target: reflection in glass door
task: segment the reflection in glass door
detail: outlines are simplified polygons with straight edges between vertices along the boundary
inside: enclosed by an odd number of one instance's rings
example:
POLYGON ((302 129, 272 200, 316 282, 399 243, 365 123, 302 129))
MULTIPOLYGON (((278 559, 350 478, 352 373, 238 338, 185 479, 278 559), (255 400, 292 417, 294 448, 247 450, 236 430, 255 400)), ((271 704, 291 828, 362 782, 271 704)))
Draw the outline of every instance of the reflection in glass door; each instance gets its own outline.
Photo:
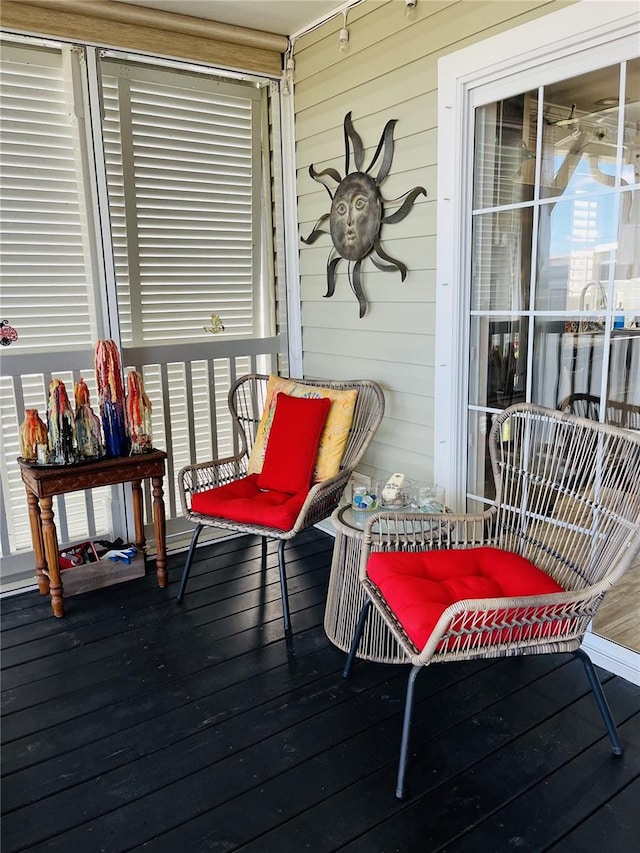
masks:
POLYGON ((470 440, 467 486, 469 508, 478 510, 495 496, 486 442, 493 414, 514 402, 527 401, 640 430, 640 60, 635 59, 575 77, 477 108, 475 116, 468 419, 470 440))

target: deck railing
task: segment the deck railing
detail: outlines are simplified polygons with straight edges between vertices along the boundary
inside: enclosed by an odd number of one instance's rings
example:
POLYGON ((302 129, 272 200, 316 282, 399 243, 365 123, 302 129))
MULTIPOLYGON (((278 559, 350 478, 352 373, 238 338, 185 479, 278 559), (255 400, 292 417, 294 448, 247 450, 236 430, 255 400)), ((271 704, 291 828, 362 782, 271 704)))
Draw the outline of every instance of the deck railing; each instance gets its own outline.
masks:
MULTIPOLYGON (((242 373, 276 372, 283 339, 273 337, 247 340, 220 339, 205 343, 183 343, 122 349, 124 372, 134 368, 143 374, 146 392, 152 403, 152 427, 153 445, 168 452, 165 486, 165 502, 169 542, 188 526, 181 516, 180 502, 176 492, 176 473, 185 465, 234 452, 237 444, 228 412, 227 395, 230 386, 242 373)), ((34 567, 26 500, 16 459, 20 455, 19 428, 26 408, 36 408, 46 422, 48 384, 52 378, 62 379, 72 400, 74 383, 83 377, 89 386, 93 411, 98 411, 92 350, 78 350, 73 352, 42 354, 4 353, 0 364, 0 469, 2 477, 2 499, 0 503, 0 539, 2 558, 0 584, 5 588, 21 577, 29 577, 34 567)), ((80 493, 73 493, 56 498, 54 509, 60 543, 127 535, 127 516, 128 492, 121 487, 104 487, 80 493)), ((148 492, 145 496, 145 521, 152 536, 151 500, 148 492)))

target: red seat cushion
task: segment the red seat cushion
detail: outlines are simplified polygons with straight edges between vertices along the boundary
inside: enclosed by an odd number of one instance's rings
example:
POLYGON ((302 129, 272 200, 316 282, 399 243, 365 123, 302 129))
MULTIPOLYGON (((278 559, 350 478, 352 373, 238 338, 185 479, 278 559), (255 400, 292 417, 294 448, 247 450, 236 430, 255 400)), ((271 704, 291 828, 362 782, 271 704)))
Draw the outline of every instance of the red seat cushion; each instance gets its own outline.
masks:
MULTIPOLYGON (((406 633, 418 649, 423 649, 445 608, 456 602, 467 599, 506 598, 562 592, 563 588, 528 560, 514 553, 490 547, 481 547, 464 550, 438 550, 416 553, 394 552, 371 554, 367 564, 367 573, 372 582, 377 586, 406 633)), ((509 638, 498 631, 485 635, 484 642, 500 642, 509 638)))
POLYGON ((303 398, 290 396, 280 392, 277 397, 274 417, 267 443, 262 471, 258 476, 258 486, 262 489, 270 489, 295 494, 309 490, 321 435, 332 401, 327 398, 303 398))
POLYGON ((253 524, 287 531, 292 529, 307 496, 308 490, 293 495, 288 493, 272 490, 262 491, 257 484, 259 474, 252 474, 237 481, 192 495, 192 511, 205 515, 222 518, 244 524, 253 524))

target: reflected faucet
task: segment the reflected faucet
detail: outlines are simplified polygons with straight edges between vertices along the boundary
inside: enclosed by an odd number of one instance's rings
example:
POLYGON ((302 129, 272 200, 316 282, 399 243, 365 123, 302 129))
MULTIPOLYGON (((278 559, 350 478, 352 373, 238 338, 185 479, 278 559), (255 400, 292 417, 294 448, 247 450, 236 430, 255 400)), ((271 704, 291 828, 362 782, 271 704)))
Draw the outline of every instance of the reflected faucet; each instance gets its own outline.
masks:
POLYGON ((607 302, 607 292, 602 283, 591 279, 584 287, 581 292, 579 306, 580 310, 585 310, 585 303, 586 297, 591 288, 596 288, 597 295, 596 298, 596 303, 594 306, 594 310, 606 308, 607 302))

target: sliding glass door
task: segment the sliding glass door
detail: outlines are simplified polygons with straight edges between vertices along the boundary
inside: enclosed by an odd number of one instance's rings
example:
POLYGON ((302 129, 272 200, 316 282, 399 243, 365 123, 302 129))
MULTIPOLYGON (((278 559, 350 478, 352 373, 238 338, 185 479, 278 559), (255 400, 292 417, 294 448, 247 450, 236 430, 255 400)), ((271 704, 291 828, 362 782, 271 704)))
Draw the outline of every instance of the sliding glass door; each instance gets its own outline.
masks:
POLYGON ((468 419, 471 438, 466 487, 470 503, 481 506, 495 496, 485 444, 492 415, 514 402, 525 400, 640 430, 640 60, 634 59, 533 89, 475 108, 470 294, 468 419))
MULTIPOLYGON (((466 499, 469 509, 483 509, 496 497, 486 438, 495 413, 516 402, 527 401, 634 430, 640 430, 640 59, 635 57, 553 80, 545 69, 546 85, 530 87, 500 99, 485 102, 478 91, 470 122, 472 133, 469 248, 466 363, 468 367, 466 499)), ((609 593, 593 625, 595 649, 608 656, 602 663, 628 674, 640 650, 640 636, 634 604, 640 585, 640 559, 618 587, 609 593)))

